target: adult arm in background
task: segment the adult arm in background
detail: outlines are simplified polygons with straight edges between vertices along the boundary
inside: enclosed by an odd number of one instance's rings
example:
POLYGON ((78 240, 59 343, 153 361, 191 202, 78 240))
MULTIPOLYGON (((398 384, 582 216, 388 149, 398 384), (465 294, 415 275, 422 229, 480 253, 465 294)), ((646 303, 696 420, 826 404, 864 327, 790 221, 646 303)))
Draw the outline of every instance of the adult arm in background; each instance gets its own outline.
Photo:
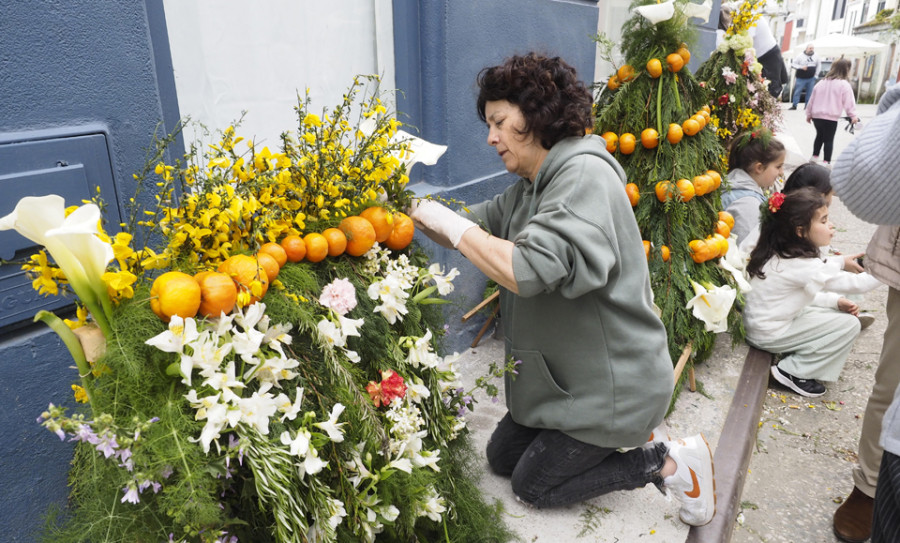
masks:
POLYGON ((838 196, 853 214, 867 222, 880 225, 900 225, 900 174, 897 169, 897 158, 900 154, 900 85, 895 85, 880 100, 876 117, 860 132, 835 161, 831 176, 831 181, 838 196))

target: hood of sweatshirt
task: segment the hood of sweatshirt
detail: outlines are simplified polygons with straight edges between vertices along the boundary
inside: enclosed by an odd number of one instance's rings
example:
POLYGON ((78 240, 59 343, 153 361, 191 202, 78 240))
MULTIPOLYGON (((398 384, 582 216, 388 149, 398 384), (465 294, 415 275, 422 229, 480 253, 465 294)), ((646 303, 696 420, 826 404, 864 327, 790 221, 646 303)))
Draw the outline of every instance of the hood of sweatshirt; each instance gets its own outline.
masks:
POLYGON ((733 169, 727 173, 727 180, 731 190, 738 189, 752 190, 761 194, 764 194, 762 189, 750 175, 745 171, 741 169, 733 169))

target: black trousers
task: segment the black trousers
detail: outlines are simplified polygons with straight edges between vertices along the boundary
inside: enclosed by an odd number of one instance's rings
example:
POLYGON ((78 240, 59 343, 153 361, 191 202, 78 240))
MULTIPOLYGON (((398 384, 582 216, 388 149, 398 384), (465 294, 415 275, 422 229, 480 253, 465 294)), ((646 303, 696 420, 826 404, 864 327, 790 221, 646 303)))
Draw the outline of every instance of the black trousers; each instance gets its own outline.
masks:
POLYGON ((879 473, 874 504, 872 532, 872 543, 894 543, 900 541, 900 457, 889 452, 884 451, 879 473))
POLYGON ((813 156, 818 156, 820 151, 824 145, 824 155, 823 160, 830 163, 832 156, 834 139, 838 124, 838 121, 834 121, 814 118, 812 120, 816 130, 816 136, 814 142, 813 156))

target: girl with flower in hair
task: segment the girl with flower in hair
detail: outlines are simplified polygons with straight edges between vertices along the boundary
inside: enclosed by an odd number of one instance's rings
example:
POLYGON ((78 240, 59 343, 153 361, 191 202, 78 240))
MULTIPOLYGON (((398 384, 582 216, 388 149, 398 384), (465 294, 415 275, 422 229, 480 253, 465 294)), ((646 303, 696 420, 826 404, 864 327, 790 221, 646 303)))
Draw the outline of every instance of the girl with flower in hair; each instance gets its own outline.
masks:
POLYGON ((736 137, 732 144, 728 162, 730 170, 727 176, 730 188, 721 195, 722 207, 733 216, 735 221, 732 231, 736 236, 739 244, 755 229, 760 217, 760 205, 766 201, 766 196, 763 191, 772 187, 779 178, 783 176, 783 170, 786 154, 784 145, 774 137, 771 131, 765 128, 760 128, 746 132, 736 137))
POLYGON ((834 233, 824 196, 814 188, 805 187, 785 195, 777 192, 770 196, 764 208, 759 242, 752 251, 747 269, 752 289, 747 293, 743 315, 747 342, 754 347, 785 356, 771 369, 774 379, 798 394, 808 397, 817 397, 825 394, 826 388, 820 381, 836 381, 860 328, 858 305, 837 292, 862 294, 882 284, 867 273, 854 274, 843 270, 839 260, 822 258, 819 248, 830 244, 834 233))

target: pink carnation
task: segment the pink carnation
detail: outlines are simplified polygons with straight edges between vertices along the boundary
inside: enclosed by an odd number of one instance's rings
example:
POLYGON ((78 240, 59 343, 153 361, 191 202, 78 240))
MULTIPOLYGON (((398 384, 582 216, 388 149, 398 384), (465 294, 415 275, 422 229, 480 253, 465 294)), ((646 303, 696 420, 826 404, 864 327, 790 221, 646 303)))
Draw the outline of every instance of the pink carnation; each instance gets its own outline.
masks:
POLYGON ((357 303, 355 288, 349 280, 344 278, 334 280, 334 281, 324 287, 319 299, 319 302, 324 306, 334 310, 340 315, 345 315, 354 308, 356 307, 357 303))

